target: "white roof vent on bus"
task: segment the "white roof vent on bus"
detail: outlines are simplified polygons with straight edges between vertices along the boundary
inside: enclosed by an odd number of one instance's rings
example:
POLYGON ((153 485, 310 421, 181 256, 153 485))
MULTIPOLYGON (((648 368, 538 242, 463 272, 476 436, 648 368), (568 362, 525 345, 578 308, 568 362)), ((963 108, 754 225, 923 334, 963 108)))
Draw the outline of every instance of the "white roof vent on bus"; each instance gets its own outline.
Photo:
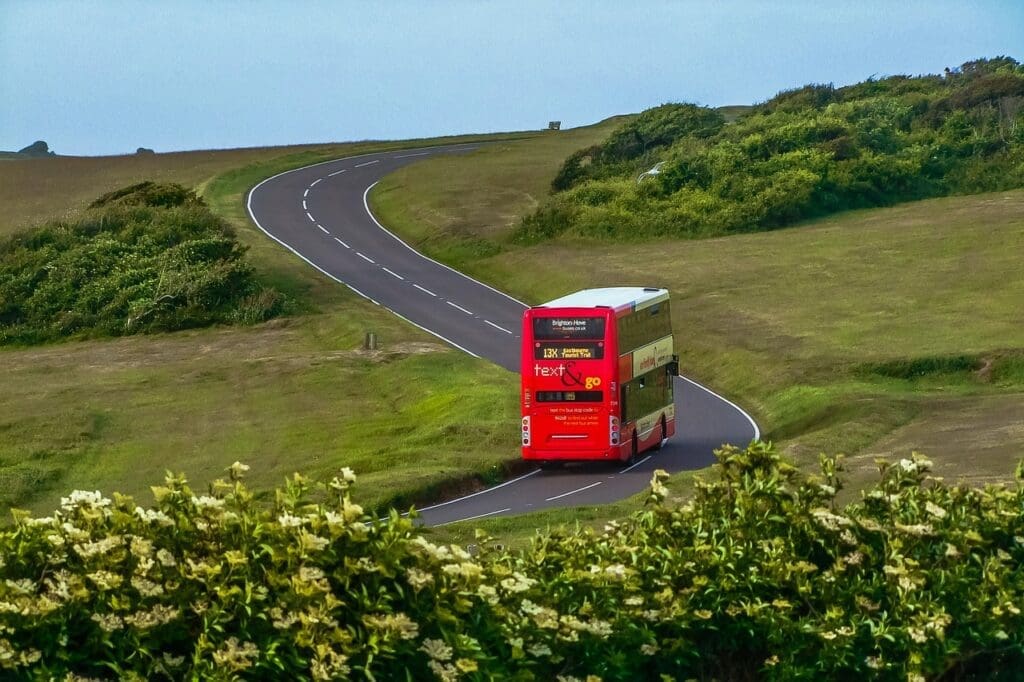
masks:
POLYGON ((618 309, 624 306, 631 305, 641 306, 655 303, 663 299, 668 300, 668 290, 650 287, 609 287, 582 290, 547 302, 538 307, 569 307, 594 308, 600 306, 618 309))

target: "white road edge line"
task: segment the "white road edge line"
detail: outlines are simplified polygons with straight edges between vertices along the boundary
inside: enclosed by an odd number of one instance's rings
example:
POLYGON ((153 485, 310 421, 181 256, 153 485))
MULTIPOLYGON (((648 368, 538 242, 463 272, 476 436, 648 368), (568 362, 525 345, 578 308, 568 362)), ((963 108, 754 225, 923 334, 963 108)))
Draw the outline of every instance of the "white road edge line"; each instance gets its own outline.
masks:
POLYGON ((330 232, 320 224, 317 224, 317 227, 326 234, 330 235, 330 232))
POLYGON ((552 501, 572 495, 576 493, 584 491, 602 484, 602 480, 594 483, 562 494, 547 498, 545 501, 552 501))
POLYGON ((308 197, 310 190, 308 187, 304 192, 303 195, 304 198, 308 197))
POLYGON ((371 220, 382 230, 418 256, 450 271, 464 278, 488 289, 526 308, 530 306, 515 298, 465 274, 446 265, 424 255, 415 249, 395 234, 389 230, 378 221, 370 209, 368 203, 368 195, 374 186, 379 183, 379 180, 368 186, 364 192, 363 199, 364 207, 371 220))
POLYGON ((328 177, 332 177, 345 172, 348 170, 346 169, 342 169, 328 174, 328 177))
POLYGON ((462 307, 450 301, 446 301, 446 305, 447 304, 463 312, 468 315, 473 315, 473 312, 462 307))
POLYGON ((379 163, 380 159, 376 159, 376 160, 369 161, 364 163, 355 165, 354 168, 359 168, 370 165, 374 164, 379 163))
POLYGON ((306 214, 308 218, 310 221, 315 223, 316 222, 314 217, 312 216, 310 212, 307 211, 306 214))
POLYGON ((430 152, 422 152, 418 153, 414 153, 410 154, 398 155, 392 158, 399 159, 413 157, 421 156, 430 154, 430 152))
POLYGON ((321 177, 312 182, 309 186, 311 188, 322 181, 324 179, 321 177))
POLYGON ((721 400, 731 406, 747 419, 753 429, 754 433, 752 440, 760 440, 760 431, 758 426, 752 417, 744 410, 735 403, 706 387, 682 375, 678 375, 679 378, 703 390, 721 400))
POLYGON ((386 267, 382 266, 382 270, 383 270, 389 274, 401 280, 404 280, 405 278, 386 267))
POLYGON ((350 248, 350 246, 345 242, 339 238, 338 237, 334 237, 335 241, 337 242, 345 248, 350 248))
POLYGON ((375 264, 375 261, 360 252, 356 251, 356 255, 370 263, 375 264))
POLYGON ((451 524, 478 519, 510 511, 512 508, 506 508, 504 509, 498 510, 477 515, 454 520, 439 524, 434 527, 439 527, 451 524))
POLYGON ((523 480, 540 472, 540 468, 492 487, 451 500, 422 508, 416 511, 423 512, 431 510, 469 499, 483 494, 492 492, 496 490, 523 480))
POLYGON ((509 330, 504 328, 488 320, 485 320, 485 323, 497 329, 510 335, 514 333, 509 330))
POLYGON ((640 465, 649 460, 653 456, 649 455, 630 466, 624 469, 619 472, 620 474, 625 473, 640 465))
POLYGON ((434 297, 438 296, 433 292, 417 284, 413 284, 414 287, 424 292, 433 297, 434 297))

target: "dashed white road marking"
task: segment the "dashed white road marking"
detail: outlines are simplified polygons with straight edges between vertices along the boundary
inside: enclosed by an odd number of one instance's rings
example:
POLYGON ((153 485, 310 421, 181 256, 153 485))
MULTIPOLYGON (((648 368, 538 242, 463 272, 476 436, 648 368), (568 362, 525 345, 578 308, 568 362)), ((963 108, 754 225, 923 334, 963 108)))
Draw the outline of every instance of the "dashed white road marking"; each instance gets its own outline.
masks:
POLYGON ((356 166, 353 167, 358 168, 378 163, 381 160, 377 159, 375 160, 369 161, 364 163, 355 165, 356 166))
POLYGON ((422 152, 418 153, 414 153, 410 154, 398 155, 392 158, 399 159, 427 155, 431 152, 422 152))
POLYGON ((381 181, 377 180, 365 188, 363 195, 363 200, 364 208, 367 214, 377 227, 401 244, 421 258, 431 262, 442 268, 446 269, 453 273, 489 290, 514 302, 519 304, 524 308, 528 308, 528 305, 491 286, 470 277, 463 273, 426 256, 415 249, 379 222, 370 209, 368 201, 369 192, 381 181))
POLYGON ((501 331, 511 335, 513 332, 492 322, 488 320, 485 320, 485 323, 501 331))
POLYGON ((417 284, 412 285, 418 289, 432 296, 436 297, 435 293, 417 284))
POLYGON ((446 304, 455 308, 463 312, 468 315, 473 315, 473 312, 462 307, 456 304, 451 301, 446 301, 446 304))
POLYGON ((339 238, 338 237, 334 237, 335 241, 337 242, 341 245, 346 248, 350 248, 350 246, 345 242, 339 238))
POLYGON ((437 527, 465 521, 474 520, 510 511, 512 508, 504 508, 506 509, 497 510, 481 514, 463 518, 450 521, 440 524, 437 527))
POLYGON ((552 501, 580 492, 584 491, 602 484, 602 480, 594 483, 562 494, 547 498, 545 501, 552 501))
POLYGON ((370 263, 375 263, 375 261, 360 252, 356 252, 358 256, 370 263))
POLYGON ((307 201, 304 199, 303 198, 302 205, 304 210, 308 210, 307 201))
MULTIPOLYGON (((246 200, 246 208, 250 217, 260 230, 272 239, 314 268, 329 278, 348 288, 358 295, 369 300, 376 305, 381 304, 355 287, 318 265, 285 241, 274 234, 261 224, 253 209, 253 198, 259 189, 265 184, 278 178, 305 169, 301 168, 282 172, 261 181, 249 191, 246 200)), ((480 356, 446 337, 405 317, 396 311, 389 308, 391 312, 400 318, 475 358, 480 356)), ((303 168, 308 168, 333 163, 339 160, 335 159, 311 165, 303 168)), ((353 157, 348 157, 344 160, 368 156, 368 154, 364 154, 353 157)))
POLYGON ((330 232, 320 224, 317 224, 317 227, 326 234, 330 235, 330 232))
POLYGON ((311 183, 309 187, 311 188, 323 180, 323 178, 319 178, 317 179, 311 183))
POLYGON ((402 276, 387 268, 382 266, 382 270, 383 270, 389 274, 401 280, 402 280, 406 279, 402 276))
POLYGON ((304 192, 303 195, 304 198, 308 197, 310 190, 308 187, 304 192))
POLYGON ((348 170, 346 169, 342 169, 328 174, 328 177, 332 177, 345 172, 348 170))
POLYGON ((310 221, 315 223, 316 222, 314 217, 312 216, 310 212, 306 211, 306 214, 308 218, 310 221))

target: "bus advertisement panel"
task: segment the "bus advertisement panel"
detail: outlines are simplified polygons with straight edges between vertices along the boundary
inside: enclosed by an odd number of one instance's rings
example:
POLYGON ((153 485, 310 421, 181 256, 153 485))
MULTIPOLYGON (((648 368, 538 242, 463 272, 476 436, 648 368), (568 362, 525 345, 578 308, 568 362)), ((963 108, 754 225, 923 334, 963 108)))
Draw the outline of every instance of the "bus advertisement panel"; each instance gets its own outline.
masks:
POLYGON ((667 291, 658 289, 616 288, 583 291, 528 310, 524 314, 522 360, 522 452, 525 459, 538 461, 542 466, 568 461, 630 461, 647 448, 657 447, 676 430, 671 378, 676 370, 669 314, 667 291))

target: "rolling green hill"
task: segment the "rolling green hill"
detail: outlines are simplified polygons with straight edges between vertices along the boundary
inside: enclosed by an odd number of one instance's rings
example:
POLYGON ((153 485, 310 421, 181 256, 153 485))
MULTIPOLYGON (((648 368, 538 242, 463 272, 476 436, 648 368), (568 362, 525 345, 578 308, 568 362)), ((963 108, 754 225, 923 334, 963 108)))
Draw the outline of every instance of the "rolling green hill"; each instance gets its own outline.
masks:
POLYGON ((514 236, 521 243, 538 243, 565 232, 594 239, 632 240, 655 237, 694 238, 772 229, 844 210, 881 206, 932 197, 1009 189, 1024 186, 1024 67, 1011 58, 971 61, 941 76, 895 76, 838 88, 828 85, 810 85, 781 93, 728 123, 720 111, 688 104, 668 104, 648 110, 619 127, 603 143, 576 151, 565 162, 551 184, 556 193, 525 220, 514 236))

